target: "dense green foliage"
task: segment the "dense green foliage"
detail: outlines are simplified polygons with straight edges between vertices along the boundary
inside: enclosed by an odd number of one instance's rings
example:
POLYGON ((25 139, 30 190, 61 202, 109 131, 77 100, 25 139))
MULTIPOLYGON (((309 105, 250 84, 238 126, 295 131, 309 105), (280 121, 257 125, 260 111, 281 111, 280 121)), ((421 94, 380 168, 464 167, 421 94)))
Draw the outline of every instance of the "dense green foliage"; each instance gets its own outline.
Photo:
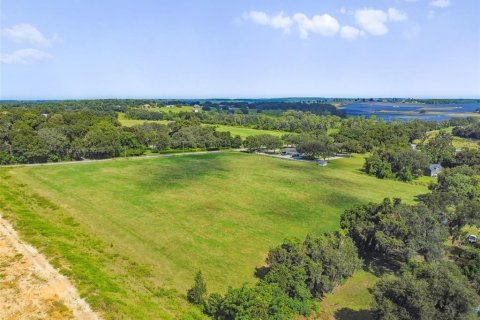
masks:
POLYGON ((453 128, 452 133, 453 135, 461 137, 466 138, 480 139, 480 123, 475 123, 465 126, 458 126, 453 128))
POLYGON ((419 254, 427 261, 438 259, 443 256, 443 243, 447 235, 439 219, 424 204, 410 205, 402 204, 399 199, 392 200, 386 199, 382 203, 357 206, 345 212, 341 217, 341 227, 347 231, 363 254, 376 255, 397 263, 408 262, 419 254))
POLYGON ((63 160, 100 159, 122 156, 130 156, 141 155, 149 148, 155 151, 169 149, 191 149, 200 148, 205 149, 235 147, 241 146, 241 138, 232 136, 229 132, 218 132, 212 126, 203 127, 198 123, 185 121, 173 123, 169 126, 158 124, 144 124, 128 128, 120 126, 115 113, 106 112, 102 113, 86 110, 62 110, 43 113, 38 109, 11 109, 0 114, 0 164, 54 162, 63 160))
POLYGON ((333 138, 324 133, 319 134, 311 135, 305 134, 298 136, 296 146, 297 151, 304 154, 307 158, 315 158, 319 156, 323 159, 334 156, 338 148, 335 144, 333 138))
POLYGON ((374 289, 374 311, 375 319, 382 320, 415 320, 419 319, 428 320, 435 320, 439 319, 452 320, 475 319, 474 310, 476 294, 469 286, 465 278, 457 267, 451 262, 444 261, 428 264, 422 264, 410 271, 406 271, 399 278, 387 278, 380 281, 374 289))
POLYGON ((203 278, 201 271, 199 271, 196 275, 194 281, 194 285, 187 292, 187 297, 188 301, 194 304, 200 305, 204 303, 206 298, 207 292, 207 286, 203 278))
POLYGON ((428 157, 430 163, 437 163, 446 164, 452 162, 455 156, 455 148, 453 145, 453 139, 452 135, 442 131, 440 133, 426 143, 419 146, 419 147, 428 157))
MULTIPOLYGON (((332 290, 355 272, 361 265, 356 248, 352 240, 337 233, 326 233, 318 237, 310 235, 302 242, 295 240, 287 241, 278 247, 270 250, 266 261, 267 265, 266 270, 261 276, 261 280, 256 286, 250 287, 244 285, 238 289, 230 288, 225 296, 213 293, 204 305, 204 311, 215 319, 295 319, 297 314, 309 315, 314 308, 312 297, 320 297, 332 290)), ((195 279, 194 289, 198 287, 198 279, 195 279)), ((193 289, 188 292, 189 297, 193 289)))
POLYGON ((426 154, 413 149, 409 147, 404 148, 388 149, 381 149, 375 150, 371 156, 365 160, 364 168, 367 173, 375 176, 378 178, 390 178, 394 177, 404 181, 409 181, 425 174, 429 163, 428 158, 426 154))

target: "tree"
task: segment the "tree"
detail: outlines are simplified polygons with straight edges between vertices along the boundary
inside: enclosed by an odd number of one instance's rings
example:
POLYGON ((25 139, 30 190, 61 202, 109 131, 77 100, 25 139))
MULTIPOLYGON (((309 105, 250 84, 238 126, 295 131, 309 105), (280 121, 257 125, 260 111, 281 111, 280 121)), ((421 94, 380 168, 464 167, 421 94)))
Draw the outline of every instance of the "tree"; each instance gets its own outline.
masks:
POLYGON ((362 205, 353 208, 344 212, 341 217, 341 226, 355 242, 360 251, 365 254, 372 254, 387 258, 393 262, 407 262, 419 253, 427 260, 439 259, 443 253, 443 243, 446 238, 446 232, 438 217, 429 208, 422 204, 414 206, 402 204, 400 199, 395 199, 392 203, 391 199, 384 199, 383 203, 362 205))
POLYGON ((167 126, 161 124, 155 123, 143 123, 145 124, 134 126, 133 128, 137 136, 139 142, 155 151, 159 151, 164 150, 168 148, 170 144, 169 130, 167 126))
POLYGON ((261 146, 258 136, 247 136, 244 142, 244 146, 251 152, 258 150, 261 146))
POLYGON ((428 158, 424 153, 413 149, 409 148, 399 148, 381 149, 375 150, 370 157, 366 158, 364 168, 368 174, 377 176, 379 178, 384 178, 395 177, 403 181, 409 181, 422 175, 423 175, 428 165, 428 158))
POLYGON ((206 308, 205 308, 213 319, 223 320, 240 319, 259 319, 257 320, 295 319, 298 314, 308 314, 310 306, 309 304, 305 306, 289 297, 277 286, 260 282, 259 284, 249 287, 245 285, 239 288, 229 288, 223 299, 219 294, 213 294, 209 297, 206 308))
POLYGON ((315 158, 321 156, 324 160, 329 157, 335 155, 336 149, 333 138, 332 138, 325 134, 320 134, 318 135, 302 135, 299 139, 297 146, 297 150, 311 158, 315 158))
POLYGON ((326 233, 318 237, 308 235, 302 244, 297 240, 286 241, 281 245, 269 251, 266 261, 269 267, 269 271, 264 278, 266 282, 278 285, 281 288, 291 297, 298 300, 305 301, 312 296, 316 297, 320 297, 329 292, 351 275, 360 267, 361 261, 358 257, 358 251, 353 241, 348 237, 343 236, 338 233, 326 233))
POLYGON ((373 308, 375 319, 385 319, 414 320, 418 319, 433 320, 440 319, 449 320, 474 319, 473 309, 475 305, 476 294, 469 286, 466 278, 452 262, 443 261, 433 263, 421 264, 418 267, 414 266, 412 271, 407 271, 398 278, 385 278, 380 281, 373 290, 374 302, 373 308))
POLYGON ((427 299, 428 295, 428 284, 424 281, 418 281, 409 274, 406 274, 398 278, 394 277, 384 278, 379 281, 374 288, 373 293, 374 302, 373 307, 374 318, 380 320, 414 320, 421 319, 425 320, 429 319, 433 320, 434 311, 434 307, 431 302, 427 299))
POLYGON ((207 287, 202 275, 201 271, 198 271, 196 275, 194 280, 194 284, 191 289, 190 288, 187 292, 187 297, 188 301, 194 304, 201 305, 205 302, 206 297, 207 293, 207 287))
POLYGON ((64 158, 67 152, 68 144, 68 140, 66 136, 59 130, 54 128, 43 128, 38 130, 38 134, 39 138, 43 140, 49 152, 49 156, 50 160, 60 160, 64 158))
POLYGON ((268 150, 272 150, 275 152, 276 148, 280 148, 284 145, 283 144, 282 140, 278 137, 268 134, 263 134, 258 136, 259 141, 260 145, 264 147, 268 150))
POLYGON ((460 167, 449 168, 440 173, 436 184, 430 186, 431 193, 419 196, 420 200, 428 206, 448 228, 449 233, 452 237, 452 243, 455 243, 459 236, 463 227, 468 224, 476 225, 480 225, 480 195, 479 184, 477 176, 477 171, 473 168, 466 166, 458 166, 460 167))
POLYGON ((121 136, 119 131, 113 124, 103 121, 98 123, 90 129, 81 142, 82 153, 88 158, 92 158, 96 159, 101 158, 108 158, 118 156, 121 151, 121 136))
POLYGON ((381 179, 390 178, 394 177, 391 164, 387 161, 382 159, 378 153, 374 152, 371 156, 365 159, 364 168, 365 172, 376 177, 381 179))
POLYGON ((448 163, 452 161, 455 155, 455 148, 452 143, 453 139, 452 135, 447 133, 441 130, 440 133, 426 143, 422 148, 426 153, 429 157, 431 163, 448 163))

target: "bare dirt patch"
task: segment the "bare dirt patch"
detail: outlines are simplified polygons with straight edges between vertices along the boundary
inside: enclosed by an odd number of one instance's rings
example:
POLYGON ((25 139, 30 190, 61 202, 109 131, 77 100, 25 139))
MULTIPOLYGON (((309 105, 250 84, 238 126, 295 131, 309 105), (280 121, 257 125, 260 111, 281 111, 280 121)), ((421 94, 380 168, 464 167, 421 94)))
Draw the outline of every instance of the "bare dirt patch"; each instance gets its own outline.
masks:
POLYGON ((89 305, 79 296, 78 292, 69 279, 62 275, 33 247, 22 242, 10 224, 0 216, 0 319, 4 320, 17 319, 77 319, 96 320, 100 317, 91 310, 89 305))

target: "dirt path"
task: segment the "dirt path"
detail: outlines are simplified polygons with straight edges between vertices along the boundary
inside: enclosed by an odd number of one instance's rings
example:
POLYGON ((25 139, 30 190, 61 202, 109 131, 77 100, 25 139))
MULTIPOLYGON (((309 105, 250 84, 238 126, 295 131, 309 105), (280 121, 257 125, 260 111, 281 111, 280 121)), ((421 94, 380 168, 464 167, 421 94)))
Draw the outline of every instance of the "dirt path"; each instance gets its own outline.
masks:
POLYGON ((52 267, 43 255, 31 246, 22 242, 10 224, 0 216, 0 320, 35 319, 76 319, 97 320, 99 316, 91 310, 89 306, 79 295, 76 289, 69 280, 52 267))

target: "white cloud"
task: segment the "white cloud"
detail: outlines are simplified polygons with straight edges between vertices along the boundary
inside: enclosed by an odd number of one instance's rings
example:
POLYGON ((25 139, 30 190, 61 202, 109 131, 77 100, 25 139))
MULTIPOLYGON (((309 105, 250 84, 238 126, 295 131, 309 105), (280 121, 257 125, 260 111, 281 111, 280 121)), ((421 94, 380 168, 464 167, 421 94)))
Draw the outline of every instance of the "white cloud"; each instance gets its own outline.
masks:
POLYGON ((355 19, 358 25, 364 29, 364 30, 372 35, 378 36, 387 34, 389 30, 388 29, 385 23, 388 21, 388 14, 382 10, 372 9, 360 9, 355 12, 355 19))
POLYGON ((430 2, 430 5, 434 7, 443 8, 449 7, 451 4, 450 0, 434 0, 430 2))
POLYGON ((255 23, 263 25, 268 25, 269 21, 269 17, 265 12, 255 11, 251 11, 249 12, 244 14, 244 18, 247 20, 250 20, 255 23))
POLYGON ((271 16, 264 12, 258 11, 251 11, 243 15, 245 20, 249 20, 257 24, 270 26, 276 29, 282 29, 286 33, 290 32, 291 27, 293 22, 291 18, 287 16, 286 17, 282 11, 276 14, 271 16))
POLYGON ((388 16, 389 20, 394 21, 403 21, 408 19, 408 17, 406 13, 394 8, 389 8, 388 11, 388 16))
POLYGON ((342 38, 352 40, 364 35, 364 31, 363 31, 351 26, 343 26, 340 30, 340 34, 342 38))
POLYGON ((319 34, 325 36, 332 36, 336 34, 339 30, 340 26, 337 20, 333 17, 327 14, 319 15, 314 15, 310 20, 305 14, 301 13, 297 13, 293 15, 293 19, 297 24, 298 29, 300 37, 304 39, 308 38, 309 32, 319 34))
POLYGON ((254 23, 261 25, 269 26, 276 29, 282 29, 286 34, 290 32, 292 27, 296 27, 298 29, 299 35, 302 39, 308 38, 310 32, 325 36, 331 36, 336 34, 340 28, 338 21, 333 17, 327 14, 319 15, 315 15, 311 18, 302 13, 296 13, 291 17, 286 15, 282 12, 272 15, 259 11, 251 11, 247 13, 244 13, 243 18, 254 23))
POLYGON ((312 34, 316 34, 324 36, 333 36, 339 33, 342 38, 347 39, 354 39, 367 34, 378 36, 387 34, 389 30, 386 23, 404 21, 408 19, 407 13, 395 8, 390 8, 386 11, 370 8, 365 8, 352 11, 346 8, 342 7, 339 12, 348 15, 353 15, 358 27, 347 25, 341 26, 336 18, 328 14, 316 15, 310 17, 303 13, 296 13, 292 16, 284 15, 283 11, 273 15, 260 11, 251 11, 243 14, 243 19, 257 24, 271 27, 276 29, 280 29, 287 33, 294 29, 298 31, 300 38, 307 39, 312 34))
POLYGON ((427 18, 430 20, 435 18, 436 14, 436 11, 434 10, 429 10, 427 14, 427 18))
POLYGON ((27 64, 35 61, 48 59, 52 57, 51 55, 45 52, 35 49, 30 48, 28 49, 23 49, 17 50, 11 53, 0 53, 0 62, 6 64, 27 64))
POLYGON ((11 27, 2 29, 1 32, 2 36, 10 39, 18 43, 28 43, 35 46, 42 47, 50 47, 56 39, 56 35, 52 38, 48 38, 41 33, 38 29, 33 26, 29 24, 19 24, 11 27))
POLYGON ((270 22, 271 26, 278 29, 282 29, 286 32, 289 32, 292 24, 292 20, 289 16, 284 16, 283 12, 281 12, 271 17, 270 22))

